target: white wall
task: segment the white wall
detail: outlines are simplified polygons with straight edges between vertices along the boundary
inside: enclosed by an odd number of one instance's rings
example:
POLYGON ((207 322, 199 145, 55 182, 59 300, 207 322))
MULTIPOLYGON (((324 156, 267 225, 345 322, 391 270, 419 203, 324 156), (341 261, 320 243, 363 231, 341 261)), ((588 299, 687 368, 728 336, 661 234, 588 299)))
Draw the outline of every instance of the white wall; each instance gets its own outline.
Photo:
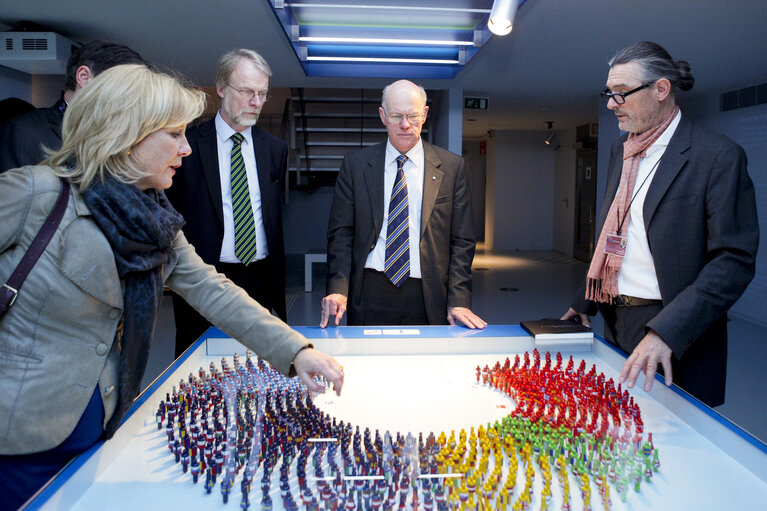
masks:
POLYGON ((755 186, 757 210, 760 228, 761 247, 757 255, 756 276, 742 297, 731 309, 731 313, 757 323, 767 326, 767 260, 767 251, 764 246, 767 241, 767 105, 761 105, 724 112, 719 112, 719 95, 710 95, 691 99, 682 106, 683 115, 687 114, 694 120, 731 138, 744 148, 749 162, 749 174, 755 186))
POLYGON ((553 228, 553 210, 555 175, 555 154, 544 142, 547 132, 494 131, 488 151, 488 176, 485 239, 487 248, 497 250, 548 250, 552 248, 553 228))
POLYGON ((576 140, 576 128, 557 131, 556 143, 560 145, 554 154, 554 170, 555 174, 553 212, 553 250, 560 252, 571 257, 573 256, 573 248, 575 225, 576 152, 573 146, 576 140))
POLYGON ((29 101, 37 107, 47 107, 53 105, 60 97, 63 90, 66 79, 64 75, 36 75, 32 77, 31 99, 29 101))
POLYGON ((0 65, 0 99, 15 97, 29 102, 37 107, 46 107, 55 103, 59 98, 65 82, 65 75, 31 75, 0 65))
POLYGON ((31 77, 27 74, 4 66, 0 66, 0 99, 4 99, 14 97, 21 99, 25 101, 31 102, 31 77))

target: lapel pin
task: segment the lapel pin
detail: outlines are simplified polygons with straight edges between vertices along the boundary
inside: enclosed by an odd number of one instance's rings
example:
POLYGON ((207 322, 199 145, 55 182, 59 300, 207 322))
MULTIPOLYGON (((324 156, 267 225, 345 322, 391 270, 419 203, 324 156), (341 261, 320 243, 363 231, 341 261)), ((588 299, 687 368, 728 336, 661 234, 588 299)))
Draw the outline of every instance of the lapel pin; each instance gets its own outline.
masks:
POLYGON ((435 180, 436 180, 436 176, 433 176, 432 179, 435 180))

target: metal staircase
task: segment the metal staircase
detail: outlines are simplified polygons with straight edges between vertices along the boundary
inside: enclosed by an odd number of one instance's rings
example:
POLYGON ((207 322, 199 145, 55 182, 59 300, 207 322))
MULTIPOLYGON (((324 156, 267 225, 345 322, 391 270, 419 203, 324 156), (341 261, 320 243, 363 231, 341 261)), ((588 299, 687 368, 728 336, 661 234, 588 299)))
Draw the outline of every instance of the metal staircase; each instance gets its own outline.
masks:
MULTIPOLYGON (((292 89, 289 104, 286 108, 290 132, 288 172, 290 189, 304 189, 310 192, 324 185, 333 185, 344 156, 350 150, 386 141, 386 128, 381 123, 378 111, 380 104, 380 90, 360 89, 292 89)), ((428 124, 424 127, 423 134, 428 140, 428 124)))

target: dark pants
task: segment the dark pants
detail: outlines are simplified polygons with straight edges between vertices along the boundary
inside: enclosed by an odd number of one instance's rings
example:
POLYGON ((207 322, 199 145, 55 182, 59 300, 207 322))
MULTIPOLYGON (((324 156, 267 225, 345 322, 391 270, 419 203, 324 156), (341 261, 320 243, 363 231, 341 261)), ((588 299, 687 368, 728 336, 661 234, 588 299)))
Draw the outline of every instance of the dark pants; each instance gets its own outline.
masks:
MULTIPOLYGON (((699 338, 695 340, 680 359, 672 355, 672 373, 673 383, 682 388, 711 407, 724 404, 725 392, 727 350, 726 318, 721 318, 699 338)), ((654 305, 625 307, 600 304, 600 310, 605 321, 605 335, 608 340, 630 355, 646 333, 645 325, 661 311, 662 305, 654 305)), ((663 375, 663 369, 659 365, 658 372, 663 375)), ((637 380, 643 382, 643 375, 637 380)))
MULTIPOLYGON (((270 256, 260 260, 246 266, 240 263, 217 263, 215 266, 217 270, 225 275, 237 285, 242 288, 254 299, 268 310, 279 309, 273 302, 277 299, 271 287, 274 270, 270 256)), ((175 353, 176 359, 212 325, 194 309, 182 298, 174 294, 173 296, 174 316, 176 328, 176 346, 175 353)), ((282 319, 287 322, 287 317, 282 319)))
POLYGON ((363 310, 362 317, 348 317, 348 325, 424 325, 429 324, 424 303, 421 279, 409 278, 399 288, 393 285, 383 272, 365 269, 363 273, 362 288, 362 296, 363 310))
POLYGON ((90 448, 101 438, 103 431, 104 410, 98 386, 97 386, 83 414, 75 428, 68 438, 56 448, 38 453, 23 455, 0 455, 0 511, 15 511, 73 458, 90 448))

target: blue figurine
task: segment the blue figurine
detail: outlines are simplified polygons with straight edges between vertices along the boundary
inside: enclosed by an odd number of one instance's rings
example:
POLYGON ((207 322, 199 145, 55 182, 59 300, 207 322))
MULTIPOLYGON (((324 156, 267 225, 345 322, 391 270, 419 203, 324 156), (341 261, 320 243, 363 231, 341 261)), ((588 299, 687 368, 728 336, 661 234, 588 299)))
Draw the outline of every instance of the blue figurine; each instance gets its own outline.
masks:
POLYGON ((193 482, 196 484, 198 482, 198 478, 200 470, 199 462, 198 461, 196 457, 191 458, 191 473, 193 478, 193 482))

